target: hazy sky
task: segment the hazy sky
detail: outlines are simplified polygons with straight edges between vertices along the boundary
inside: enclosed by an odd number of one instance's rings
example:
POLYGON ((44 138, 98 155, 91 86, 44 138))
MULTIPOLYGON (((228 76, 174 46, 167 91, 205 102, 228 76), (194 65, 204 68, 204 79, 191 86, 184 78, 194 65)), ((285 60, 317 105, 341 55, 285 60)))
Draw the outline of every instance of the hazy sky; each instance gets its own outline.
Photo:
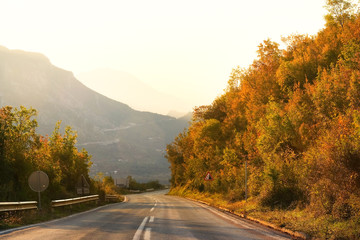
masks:
MULTIPOLYGON (((189 100, 195 105, 210 104, 216 96, 222 93, 232 69, 237 66, 246 67, 256 58, 257 45, 268 38, 280 43, 281 36, 287 36, 293 33, 306 33, 311 35, 317 33, 324 25, 323 15, 327 12, 323 7, 326 0, 216 0, 72 0, 0 0, 0 45, 13 49, 40 52, 47 56, 54 65, 78 74, 100 68, 110 68, 129 73, 156 89, 189 100)), ((121 86, 110 86, 114 89, 121 86)))

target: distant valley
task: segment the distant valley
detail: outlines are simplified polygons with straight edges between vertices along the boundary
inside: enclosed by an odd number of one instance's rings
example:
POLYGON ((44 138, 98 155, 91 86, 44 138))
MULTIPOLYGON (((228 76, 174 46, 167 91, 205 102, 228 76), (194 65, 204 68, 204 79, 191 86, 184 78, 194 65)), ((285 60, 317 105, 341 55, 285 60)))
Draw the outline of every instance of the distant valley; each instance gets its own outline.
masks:
MULTIPOLYGON (((173 117, 147 112, 136 111, 127 105, 111 99, 90 89, 76 79, 72 73, 54 66, 46 57, 40 54, 16 50, 10 50, 4 47, 0 47, 0 104, 4 105, 32 107, 38 110, 39 133, 45 135, 51 135, 57 121, 61 119, 63 128, 68 125, 78 132, 78 148, 85 148, 93 156, 92 160, 93 164, 91 171, 92 175, 101 172, 117 177, 124 177, 131 175, 140 181, 144 181, 157 179, 165 184, 170 177, 169 164, 164 157, 166 144, 170 143, 178 133, 188 126, 190 115, 177 119, 173 117)), ((140 88, 136 94, 144 94, 140 88)), ((147 104, 151 104, 152 99, 148 99, 147 104)), ((106 76, 102 76, 105 83, 106 76)))

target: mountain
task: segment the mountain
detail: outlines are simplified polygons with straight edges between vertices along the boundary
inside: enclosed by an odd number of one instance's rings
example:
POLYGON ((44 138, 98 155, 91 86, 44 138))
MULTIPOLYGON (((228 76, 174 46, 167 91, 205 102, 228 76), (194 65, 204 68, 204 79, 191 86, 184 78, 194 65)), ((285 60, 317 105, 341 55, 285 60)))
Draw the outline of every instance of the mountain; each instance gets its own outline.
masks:
POLYGON ((190 122, 192 113, 190 112, 186 113, 173 110, 169 111, 166 115, 171 116, 177 118, 188 117, 190 116, 189 120, 190 122))
POLYGON ((145 111, 149 111, 164 114, 175 113, 175 115, 169 115, 175 117, 180 117, 176 112, 181 112, 185 113, 179 115, 183 116, 192 109, 192 105, 184 100, 175 97, 158 91, 147 85, 134 76, 125 72, 109 69, 98 69, 86 73, 82 73, 76 76, 80 81, 90 88, 113 99, 127 104, 136 110, 145 111))
POLYGON ((72 73, 54 66, 46 57, 38 53, 33 53, 17 50, 10 50, 4 47, 0 47, 0 103, 4 105, 32 107, 38 110, 38 121, 39 125, 38 132, 43 135, 51 134, 57 121, 62 120, 62 128, 69 124, 78 134, 78 148, 84 148, 93 156, 91 174, 93 175, 100 171, 104 173, 113 174, 115 170, 118 177, 125 177, 131 175, 140 181, 156 179, 162 182, 167 182, 170 176, 168 163, 164 156, 164 151, 166 144, 171 142, 177 134, 187 127, 188 123, 185 119, 176 119, 172 117, 146 112, 137 111, 124 104, 104 96, 90 89, 76 79, 72 73))

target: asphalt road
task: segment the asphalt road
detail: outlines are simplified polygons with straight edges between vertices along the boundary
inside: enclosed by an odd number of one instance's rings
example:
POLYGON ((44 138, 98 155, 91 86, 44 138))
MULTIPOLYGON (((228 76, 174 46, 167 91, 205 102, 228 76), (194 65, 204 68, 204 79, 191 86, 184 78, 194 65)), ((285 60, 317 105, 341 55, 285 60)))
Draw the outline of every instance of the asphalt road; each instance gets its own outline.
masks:
POLYGON ((128 201, 124 203, 118 203, 109 205, 87 212, 57 220, 36 225, 22 229, 18 229, 11 232, 0 232, 0 239, 8 239, 45 240, 59 239, 63 240, 68 239, 75 240, 79 239, 94 240, 116 239, 135 240, 159 240, 164 239, 169 240, 222 239, 226 240, 235 239, 291 239, 288 235, 282 234, 257 224, 249 222, 216 210, 210 207, 188 200, 177 197, 170 196, 166 196, 164 191, 158 192, 127 196, 128 201))

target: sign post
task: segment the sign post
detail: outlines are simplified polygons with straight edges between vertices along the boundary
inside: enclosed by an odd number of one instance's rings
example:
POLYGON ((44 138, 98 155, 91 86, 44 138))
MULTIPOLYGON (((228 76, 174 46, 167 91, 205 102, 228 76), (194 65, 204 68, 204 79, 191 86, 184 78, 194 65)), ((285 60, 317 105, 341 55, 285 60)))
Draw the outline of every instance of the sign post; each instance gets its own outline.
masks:
POLYGON ((245 161, 245 200, 247 203, 247 158, 245 161))
POLYGON ((78 195, 82 195, 82 196, 86 195, 90 193, 90 186, 88 182, 87 182, 85 177, 83 176, 85 175, 81 175, 78 180, 77 184, 76 185, 76 190, 78 195))
POLYGON ((247 202, 248 195, 247 191, 248 191, 247 187, 248 189, 247 184, 247 157, 245 160, 245 206, 244 215, 246 218, 247 211, 246 213, 247 207, 247 202))
POLYGON ((33 191, 38 192, 38 200, 39 198, 38 205, 38 209, 41 210, 41 197, 40 192, 46 190, 49 184, 49 179, 46 173, 42 171, 35 171, 29 176, 28 180, 29 186, 33 191))

